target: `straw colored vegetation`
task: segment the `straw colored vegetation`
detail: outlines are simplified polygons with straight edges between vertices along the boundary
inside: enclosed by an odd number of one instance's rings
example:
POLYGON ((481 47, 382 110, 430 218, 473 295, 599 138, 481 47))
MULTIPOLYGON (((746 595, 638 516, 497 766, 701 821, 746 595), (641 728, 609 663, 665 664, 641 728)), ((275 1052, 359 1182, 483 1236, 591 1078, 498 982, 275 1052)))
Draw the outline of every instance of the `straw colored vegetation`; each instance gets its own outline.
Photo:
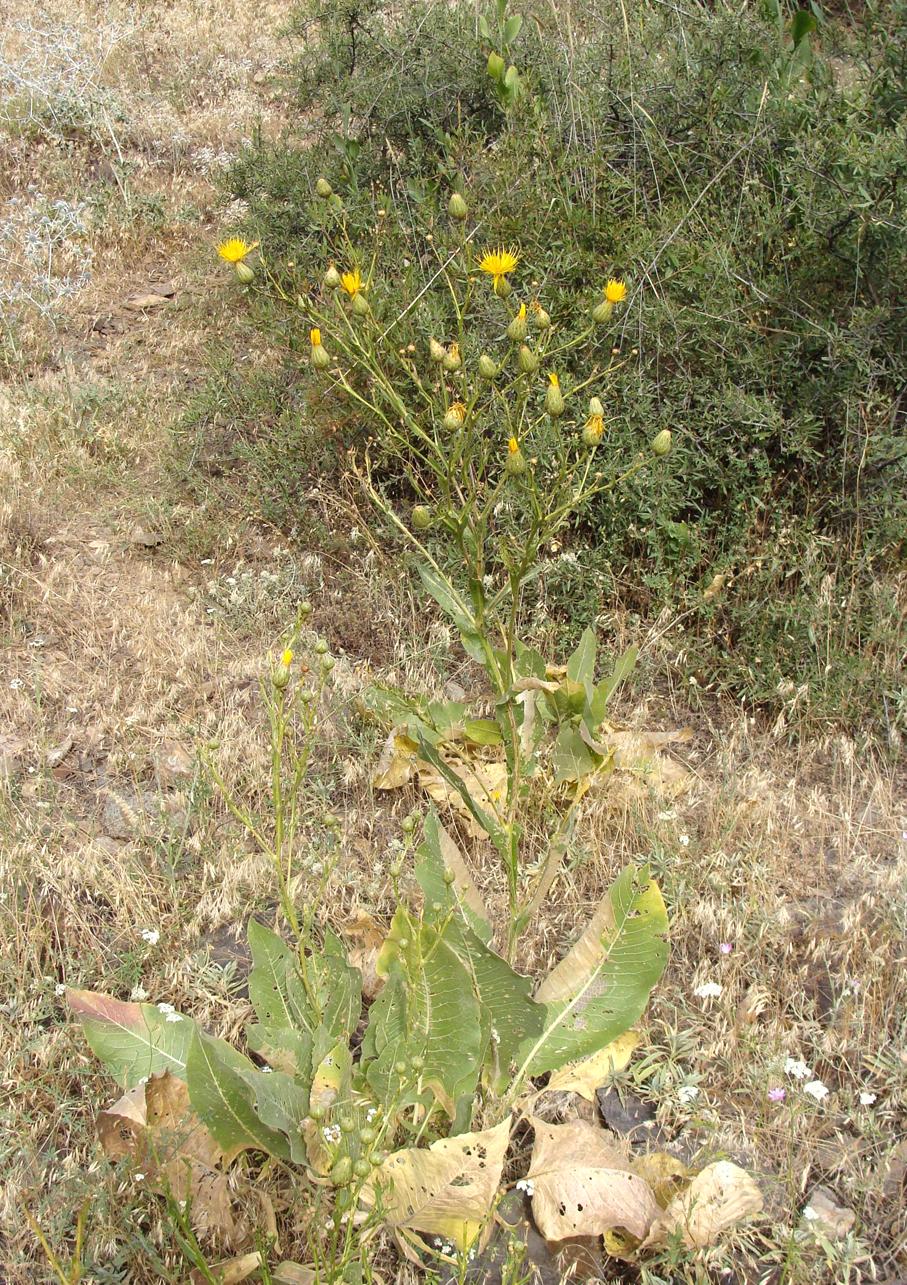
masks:
MULTIPOLYGON (((448 626, 372 539, 371 516, 359 491, 312 487, 302 528, 321 533, 317 549, 273 530, 250 505, 242 468, 211 472, 220 440, 187 443, 181 413, 224 358, 251 377, 275 364, 216 265, 212 247, 234 234, 242 211, 224 207, 215 176, 256 128, 277 132, 285 108, 274 80, 288 51, 280 27, 285 8, 177 0, 165 7, 68 3, 66 15, 14 1, 0 39, 0 81, 6 102, 0 135, 0 363, 0 1162, 0 1277, 11 1285, 57 1280, 148 1283, 191 1279, 173 1208, 100 1153, 94 1118, 118 1094, 62 1005, 64 986, 169 1004, 235 1044, 248 1018, 246 922, 275 920, 273 869, 214 787, 212 767, 248 809, 266 809, 270 759, 260 680, 276 663, 302 600, 337 659, 313 760, 312 787, 338 817, 338 861, 319 897, 324 924, 341 931, 365 911, 385 930, 396 906, 391 876, 402 819, 427 800, 414 780, 391 792, 374 787, 385 732, 362 714, 362 694, 376 681, 482 705, 489 692, 448 626), (203 455, 211 490, 187 473, 203 455)), ((732 704, 691 693, 671 633, 641 630, 615 612, 599 640, 611 656, 639 643, 643 675, 672 672, 672 681, 640 682, 609 711, 615 728, 681 732, 661 780, 643 788, 632 772, 616 772, 586 798, 561 879, 515 950, 520 969, 540 977, 558 960, 627 862, 648 862, 669 908, 670 962, 637 1028, 640 1044, 612 1086, 643 1101, 691 1166, 728 1158, 750 1173, 762 1192, 763 1212, 701 1251, 673 1247, 648 1267, 608 1262, 605 1280, 834 1282, 893 1279, 905 1274, 904 1170, 907 822, 903 776, 890 746, 877 751, 842 734, 792 745, 732 704), (825 1188, 838 1211, 813 1218, 816 1186, 825 1188)), ((312 1262, 314 1197, 301 1172, 243 1156, 235 1182, 252 1179, 257 1196, 244 1246, 278 1261, 312 1262)), ((446 813, 475 867, 476 885, 494 915, 507 916, 507 903, 486 848, 446 813)), ((417 1279, 382 1231, 370 1252, 376 1280, 417 1279)), ((212 1265, 238 1251, 214 1239, 203 1247, 212 1265)))

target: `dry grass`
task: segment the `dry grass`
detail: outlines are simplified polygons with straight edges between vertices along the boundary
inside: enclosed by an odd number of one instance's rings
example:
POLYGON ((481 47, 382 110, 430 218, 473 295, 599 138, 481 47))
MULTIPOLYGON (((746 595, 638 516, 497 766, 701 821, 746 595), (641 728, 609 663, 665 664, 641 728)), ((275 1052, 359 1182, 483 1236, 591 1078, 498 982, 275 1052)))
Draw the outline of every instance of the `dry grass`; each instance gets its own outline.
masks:
MULTIPOLYGON (((5 66, 27 64, 35 32, 67 31, 82 99, 63 120, 61 65, 45 63, 46 88, 0 137, 0 201, 16 236, 54 201, 93 202, 92 215, 66 231, 50 269, 38 255, 6 266, 0 287, 27 286, 3 341, 7 378, 0 390, 0 613, 5 651, 0 697, 0 923, 2 935, 2 1279, 10 1285, 53 1278, 21 1211, 25 1207, 65 1258, 80 1205, 89 1200, 87 1279, 138 1282, 187 1279, 161 1206, 99 1161, 92 1120, 112 1089, 63 1015, 55 988, 62 983, 169 998, 223 1034, 241 1027, 242 923, 272 899, 267 866, 229 819, 196 765, 194 747, 214 740, 222 772, 258 803, 266 754, 257 684, 262 662, 306 594, 316 602, 321 626, 347 655, 338 668, 338 692, 352 698, 375 670, 415 691, 449 679, 471 686, 444 626, 427 626, 396 574, 371 555, 344 564, 286 549, 263 527, 224 510, 219 497, 185 499, 166 471, 169 425, 202 376, 210 335, 228 327, 230 295, 210 290, 196 263, 230 213, 218 211, 210 175, 259 118, 274 127, 281 109, 269 83, 283 53, 276 34, 284 6, 257 8, 184 0, 160 8, 72 5, 65 22, 19 2, 3 37, 5 66), (175 285, 175 300, 145 313, 122 307, 128 296, 164 280, 175 285)), ((652 860, 672 909, 671 970, 649 1009, 644 1050, 624 1082, 659 1103, 659 1115, 693 1153, 730 1153, 760 1175, 769 1216, 749 1233, 659 1279, 824 1282, 892 1277, 904 1270, 904 1216, 889 1168, 903 1120, 907 1064, 904 969, 905 793, 894 768, 843 740, 788 749, 731 710, 696 714, 692 788, 671 802, 615 788, 590 805, 556 912, 550 908, 526 950, 527 967, 558 951, 625 858, 652 860), (858 1214, 857 1235, 826 1250, 797 1228, 808 1191, 820 1181, 858 1214), (783 1070, 786 1055, 806 1060, 831 1093, 818 1105, 783 1070), (721 997, 704 1003, 693 991, 705 979, 721 983, 721 997), (784 1084, 788 1100, 770 1104, 767 1088, 784 1084), (693 1103, 677 1097, 682 1085, 700 1088, 693 1103)), ((368 783, 376 736, 350 715, 334 719, 320 774, 344 820, 344 858, 329 899, 338 918, 357 902, 379 913, 390 907, 385 850, 412 798, 374 798, 368 783)), ((679 696, 623 712, 640 725, 680 724, 690 717, 679 696)), ((281 1213, 284 1254, 305 1257, 300 1219, 281 1213)), ((355 522, 337 501, 324 501, 330 526, 355 522)))

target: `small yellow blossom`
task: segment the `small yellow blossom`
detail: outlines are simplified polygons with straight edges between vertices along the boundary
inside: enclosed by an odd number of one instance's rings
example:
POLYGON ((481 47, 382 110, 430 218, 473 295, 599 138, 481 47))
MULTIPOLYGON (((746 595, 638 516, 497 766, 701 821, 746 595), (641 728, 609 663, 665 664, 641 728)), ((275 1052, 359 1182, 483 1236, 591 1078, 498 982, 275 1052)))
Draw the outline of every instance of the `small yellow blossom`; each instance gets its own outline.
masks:
POLYGON ((294 653, 290 648, 284 650, 281 657, 281 665, 287 668, 292 664, 294 653))
POLYGON ((511 455, 516 454, 519 450, 519 443, 515 437, 510 437, 508 444, 508 450, 511 455))
POLYGON ((341 277, 341 285, 350 298, 354 298, 362 289, 362 280, 360 270, 357 268, 352 271, 343 273, 341 277))
POLYGON ((231 238, 217 246, 217 252, 222 259, 231 264, 241 263, 259 244, 259 242, 247 243, 242 238, 231 238))
POLYGON ((481 270, 493 277, 493 287, 497 290, 508 274, 514 271, 519 261, 519 254, 515 247, 506 248, 500 247, 496 250, 486 251, 479 265, 481 270))
POLYGON ((609 303, 614 304, 622 302, 626 298, 627 288, 624 282, 613 278, 607 281, 603 291, 605 298, 609 303))
POLYGON ((319 328, 312 328, 310 331, 310 339, 312 347, 318 347, 322 345, 321 332, 319 328))
POLYGON ((552 387, 559 389, 560 387, 559 382, 559 378, 556 372, 549 372, 548 378, 552 387))

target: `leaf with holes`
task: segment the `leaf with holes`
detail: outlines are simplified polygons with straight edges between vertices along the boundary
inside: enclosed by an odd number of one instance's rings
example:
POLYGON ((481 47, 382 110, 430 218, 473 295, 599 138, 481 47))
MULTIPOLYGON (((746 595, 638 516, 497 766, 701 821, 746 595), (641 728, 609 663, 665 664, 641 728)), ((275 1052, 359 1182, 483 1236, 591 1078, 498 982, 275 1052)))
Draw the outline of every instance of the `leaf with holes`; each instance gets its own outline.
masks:
POLYGON ((543 1035, 520 1051, 531 1076, 562 1067, 565 1063, 589 1056, 622 1035, 642 1014, 650 992, 663 973, 667 960, 667 916, 662 896, 647 867, 637 868, 631 865, 624 869, 599 904, 581 937, 539 986, 534 999, 548 1008, 543 1035))
POLYGON ((196 1027, 192 1020, 174 1012, 161 1011, 157 1005, 128 1003, 104 994, 82 990, 67 990, 66 997, 69 1007, 80 1023, 91 1048, 123 1088, 131 1088, 150 1076, 167 1071, 185 1079, 188 1050, 196 1027))
POLYGON ((644 1179, 632 1173, 625 1157, 603 1130, 584 1121, 556 1125, 534 1118, 535 1139, 528 1179, 533 1186, 532 1212, 539 1230, 547 1240, 557 1241, 578 1236, 599 1236, 615 1227, 625 1228, 634 1238, 643 1239, 659 1212, 653 1193, 644 1179))
POLYGON ((227 1155, 232 1158, 244 1149, 259 1150, 286 1160, 290 1158, 290 1148, 285 1136, 262 1121, 255 1108, 255 1077, 269 1078, 247 1059, 224 1042, 196 1031, 188 1052, 187 1065, 187 1080, 192 1107, 227 1155))
POLYGON ((365 1204, 375 1207, 390 1226, 442 1237, 464 1252, 473 1244, 492 1212, 500 1183, 512 1119, 508 1117, 493 1129, 440 1139, 426 1149, 411 1148, 394 1153, 379 1166, 361 1192, 365 1204))
POLYGON ((436 812, 432 809, 425 818, 422 843, 419 847, 415 874, 423 893, 426 907, 441 905, 445 913, 452 908, 481 940, 487 941, 492 933, 488 913, 465 859, 458 846, 438 819, 436 812), (453 879, 448 883, 445 875, 453 879))

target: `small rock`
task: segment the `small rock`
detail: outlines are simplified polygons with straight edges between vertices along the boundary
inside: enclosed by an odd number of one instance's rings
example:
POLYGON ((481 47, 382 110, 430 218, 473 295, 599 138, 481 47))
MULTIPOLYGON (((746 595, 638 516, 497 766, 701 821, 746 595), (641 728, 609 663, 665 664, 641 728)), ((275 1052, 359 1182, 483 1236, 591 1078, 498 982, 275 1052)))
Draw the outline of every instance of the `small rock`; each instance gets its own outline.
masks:
POLYGON ((856 1221, 856 1215, 853 1210, 837 1205, 833 1193, 823 1186, 815 1186, 810 1194, 802 1214, 801 1227, 819 1232, 829 1240, 844 1239, 852 1229, 856 1221))
POLYGON ((163 542, 164 538, 160 533, 138 526, 131 531, 129 539, 132 543, 146 548, 156 548, 163 542))
POLYGON ((68 734, 60 743, 49 750, 45 756, 45 760, 48 767, 52 769, 60 765, 72 749, 74 743, 72 734, 68 734))
POLYGON ((635 1145, 656 1143, 661 1144, 665 1141, 665 1134, 656 1123, 654 1108, 631 1093, 626 1092, 621 1095, 613 1089, 599 1088, 596 1094, 600 1112, 609 1127, 635 1145))
POLYGON ((195 763, 191 750, 178 740, 165 740, 152 756, 156 779, 160 788, 177 787, 194 777, 195 763))

